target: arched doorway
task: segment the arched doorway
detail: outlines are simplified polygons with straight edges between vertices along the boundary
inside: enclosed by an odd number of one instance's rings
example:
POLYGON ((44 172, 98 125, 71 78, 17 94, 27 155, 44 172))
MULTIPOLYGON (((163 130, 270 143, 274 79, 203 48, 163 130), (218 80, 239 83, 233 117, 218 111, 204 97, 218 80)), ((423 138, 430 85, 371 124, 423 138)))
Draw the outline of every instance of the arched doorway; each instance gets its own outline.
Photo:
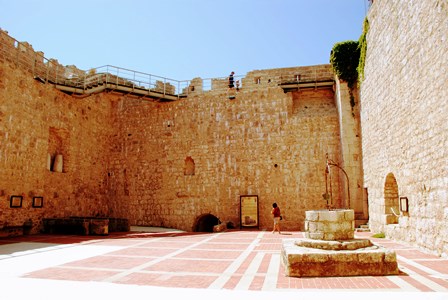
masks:
POLYGON ((193 230, 195 232, 213 232, 213 228, 214 226, 219 224, 219 219, 215 216, 211 214, 203 214, 196 218, 195 225, 194 223, 193 230))
POLYGON ((399 208, 399 200, 398 185, 395 177, 393 173, 389 173, 386 177, 384 189, 384 213, 386 216, 386 224, 398 224, 399 208))

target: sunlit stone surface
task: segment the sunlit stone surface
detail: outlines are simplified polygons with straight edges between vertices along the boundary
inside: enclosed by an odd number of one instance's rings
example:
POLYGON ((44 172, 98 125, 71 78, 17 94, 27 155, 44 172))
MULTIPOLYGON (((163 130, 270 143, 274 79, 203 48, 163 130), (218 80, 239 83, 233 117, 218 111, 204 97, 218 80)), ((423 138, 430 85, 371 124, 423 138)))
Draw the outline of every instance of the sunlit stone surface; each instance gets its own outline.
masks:
POLYGON ((398 268, 395 252, 374 244, 369 239, 354 239, 354 214, 352 210, 319 210, 306 212, 305 239, 287 239, 283 241, 282 250, 282 261, 287 276, 298 277, 356 276, 367 275, 391 275, 398 274, 398 268))

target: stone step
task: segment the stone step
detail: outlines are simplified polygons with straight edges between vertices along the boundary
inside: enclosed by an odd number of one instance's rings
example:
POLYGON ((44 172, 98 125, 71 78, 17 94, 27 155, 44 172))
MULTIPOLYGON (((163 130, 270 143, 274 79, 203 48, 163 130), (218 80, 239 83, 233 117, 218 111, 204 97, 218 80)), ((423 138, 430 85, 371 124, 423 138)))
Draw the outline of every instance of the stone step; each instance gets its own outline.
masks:
POLYGON ((356 227, 355 232, 370 232, 370 229, 368 228, 357 228, 356 227))
MULTIPOLYGON (((332 277, 355 276, 376 276, 395 275, 399 274, 398 264, 395 251, 376 245, 353 250, 328 250, 311 248, 298 246, 294 239, 283 239, 282 244, 281 259, 283 264, 286 276, 293 277, 332 277)), ((334 243, 334 241, 321 241, 321 243, 334 243)))
POLYGON ((357 232, 370 232, 370 229, 368 224, 365 224, 361 225, 357 228, 354 230, 357 232))

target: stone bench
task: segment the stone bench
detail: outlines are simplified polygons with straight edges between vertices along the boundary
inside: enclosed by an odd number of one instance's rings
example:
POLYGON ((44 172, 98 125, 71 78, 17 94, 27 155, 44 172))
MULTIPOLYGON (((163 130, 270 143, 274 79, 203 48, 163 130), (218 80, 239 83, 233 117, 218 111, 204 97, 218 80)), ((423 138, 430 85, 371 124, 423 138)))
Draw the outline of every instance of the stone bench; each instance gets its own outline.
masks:
POLYGON ((85 219, 77 218, 45 218, 41 221, 43 221, 43 233, 50 234, 68 234, 85 235, 89 235, 90 231, 89 230, 89 221, 85 219))
POLYGON ((6 226, 0 229, 0 237, 7 237, 20 236, 24 234, 24 230, 23 226, 6 226))
POLYGON ((0 226, 0 237, 11 237, 25 235, 31 234, 30 233, 32 227, 32 223, 31 220, 27 220, 29 221, 25 221, 22 225, 12 225, 5 223, 1 223, 0 226))

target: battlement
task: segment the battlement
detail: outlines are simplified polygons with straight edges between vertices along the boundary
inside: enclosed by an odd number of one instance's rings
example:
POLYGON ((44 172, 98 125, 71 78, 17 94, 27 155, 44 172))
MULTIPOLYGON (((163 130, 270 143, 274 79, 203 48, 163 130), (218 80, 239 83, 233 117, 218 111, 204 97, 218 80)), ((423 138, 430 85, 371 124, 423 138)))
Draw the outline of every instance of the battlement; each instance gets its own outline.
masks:
MULTIPOLYGON (((86 71, 80 69, 73 65, 64 66, 55 59, 46 59, 43 51, 35 51, 28 42, 20 42, 9 36, 8 32, 0 29, 0 59, 16 65, 16 66, 29 72, 39 81, 52 84, 63 92, 76 96, 87 96, 94 93, 98 93, 106 90, 161 101, 172 101, 192 95, 207 93, 219 94, 228 92, 228 77, 202 79, 198 78, 182 81, 108 65, 86 71)), ((256 90, 260 88, 276 87, 280 86, 286 91, 295 90, 301 88, 315 88, 323 86, 332 86, 334 82, 334 75, 330 64, 313 66, 282 68, 263 70, 257 70, 247 73, 245 77, 239 75, 235 76, 235 81, 239 81, 239 90, 244 91, 256 90)))

